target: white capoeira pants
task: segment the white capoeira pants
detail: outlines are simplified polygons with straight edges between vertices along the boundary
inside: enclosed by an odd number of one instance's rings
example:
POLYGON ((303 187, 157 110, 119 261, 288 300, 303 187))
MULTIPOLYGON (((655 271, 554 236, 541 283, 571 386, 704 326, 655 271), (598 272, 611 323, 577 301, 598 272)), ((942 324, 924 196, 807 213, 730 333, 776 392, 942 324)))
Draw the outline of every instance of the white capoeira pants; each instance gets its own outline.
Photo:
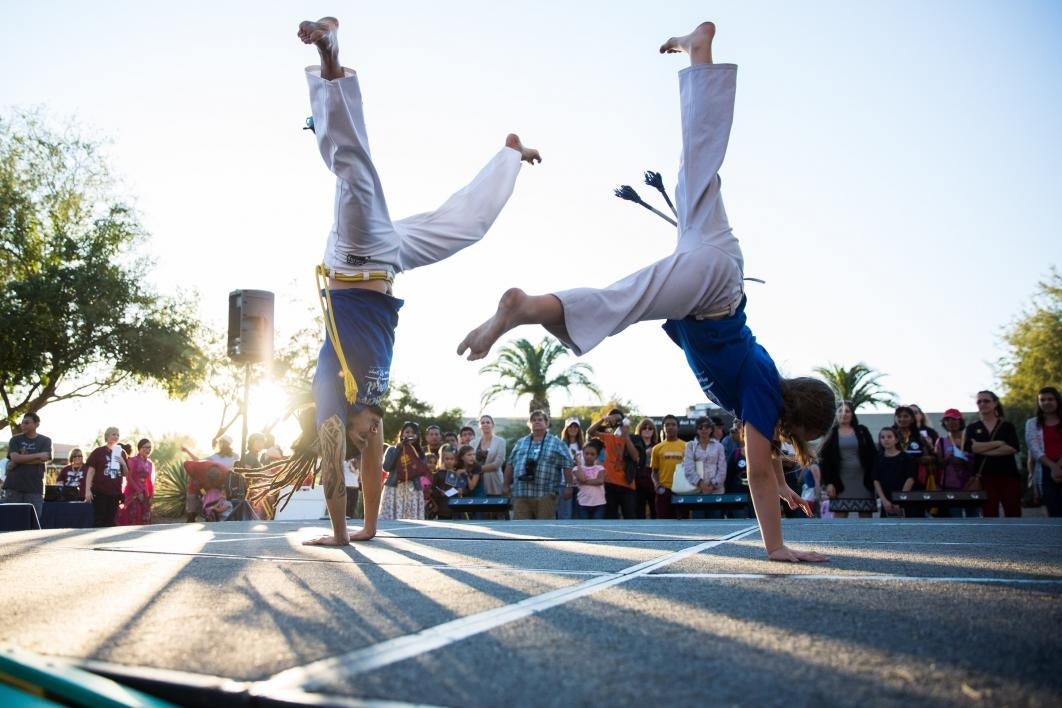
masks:
POLYGON ((679 73, 682 131, 682 152, 675 197, 678 218, 678 245, 672 254, 602 289, 580 288, 553 293, 562 303, 568 338, 564 343, 580 356, 608 337, 639 321, 683 318, 692 315, 734 314, 743 296, 743 257, 737 240, 733 235, 721 200, 719 170, 725 156, 733 118, 737 66, 732 64, 691 65, 679 73))
POLYGON ((331 272, 350 275, 361 273, 384 271, 394 274, 439 261, 482 239, 511 195, 520 169, 521 157, 518 151, 504 146, 467 186, 453 195, 439 209, 395 221, 391 220, 378 174, 372 162, 365 124, 360 87, 356 73, 346 68, 344 78, 329 81, 321 78, 319 65, 306 70, 316 137, 320 152, 327 166, 337 176, 334 221, 324 255, 324 265, 331 272))

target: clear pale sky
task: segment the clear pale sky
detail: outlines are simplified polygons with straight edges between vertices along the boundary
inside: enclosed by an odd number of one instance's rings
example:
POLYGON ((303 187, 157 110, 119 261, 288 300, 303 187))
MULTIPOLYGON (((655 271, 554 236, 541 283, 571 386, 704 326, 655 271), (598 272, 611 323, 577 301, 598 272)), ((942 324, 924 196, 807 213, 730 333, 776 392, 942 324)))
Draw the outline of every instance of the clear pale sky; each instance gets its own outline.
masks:
MULTIPOLYGON (((315 302, 313 274, 332 220, 333 180, 301 125, 309 111, 303 68, 317 57, 294 36, 299 20, 333 13, 340 18, 341 58, 360 73, 374 155, 395 217, 433 208, 472 177, 512 130, 543 152, 544 164, 523 170, 513 198, 484 241, 443 263, 399 276, 395 294, 403 298, 392 377, 438 408, 458 407, 475 416, 487 379, 453 353, 464 333, 491 313, 500 293, 513 284, 534 292, 609 283, 673 249, 675 232, 653 214, 611 196, 613 187, 628 182, 661 209, 664 203, 640 179, 644 169, 660 170, 673 190, 679 145, 676 72, 687 60, 656 54, 660 42, 709 18, 718 24, 715 59, 740 64, 735 125, 723 173, 726 210, 745 252, 746 274, 768 282, 749 286, 748 322, 786 375, 802 375, 819 364, 868 362, 901 399, 931 409, 972 408, 974 391, 997 384, 991 364, 1001 355, 999 332, 1027 305, 1036 283, 1062 255, 1062 4, 1055 2, 603 2, 282 2, 41 2, 0 5, 0 109, 40 107, 110 140, 109 159, 149 233, 157 289, 198 291, 203 321, 221 330, 226 324, 227 293, 241 287, 276 291, 278 340, 303 326, 315 302)), ((641 323, 584 356, 601 388, 653 413, 678 412, 704 399, 681 354, 654 323, 641 323)), ((43 409, 41 432, 60 442, 88 443, 108 424, 153 433, 190 433, 206 448, 220 412, 216 403, 201 397, 181 404, 141 392, 56 404, 43 409)), ((499 416, 526 412, 526 400, 497 400, 487 411, 499 416)), ((511 335, 538 340, 543 332, 524 327, 511 335)), ((571 403, 597 402, 578 390, 571 403)))

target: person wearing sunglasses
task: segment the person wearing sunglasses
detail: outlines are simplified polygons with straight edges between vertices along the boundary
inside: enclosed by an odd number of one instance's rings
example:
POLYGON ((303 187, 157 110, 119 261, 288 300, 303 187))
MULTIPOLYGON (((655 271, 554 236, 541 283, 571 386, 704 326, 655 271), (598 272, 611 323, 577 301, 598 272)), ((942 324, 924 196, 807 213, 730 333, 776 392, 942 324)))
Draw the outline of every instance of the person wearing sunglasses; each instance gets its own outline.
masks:
POLYGON ((986 390, 977 393, 976 402, 980 419, 967 427, 963 451, 974 454, 974 476, 988 496, 982 509, 984 517, 998 517, 1001 505, 1005 517, 1021 517, 1021 484, 1015 456, 1020 446, 1018 435, 1014 425, 1004 418, 1004 407, 995 393, 986 390))

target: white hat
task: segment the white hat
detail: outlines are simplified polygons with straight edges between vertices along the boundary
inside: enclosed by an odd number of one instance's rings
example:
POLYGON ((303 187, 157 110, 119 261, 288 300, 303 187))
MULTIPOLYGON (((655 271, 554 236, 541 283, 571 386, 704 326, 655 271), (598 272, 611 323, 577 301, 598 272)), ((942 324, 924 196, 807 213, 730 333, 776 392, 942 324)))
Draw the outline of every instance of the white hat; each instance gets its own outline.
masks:
POLYGON ((581 428, 581 423, 577 417, 571 417, 565 420, 564 429, 568 427, 573 423, 577 425, 581 428))

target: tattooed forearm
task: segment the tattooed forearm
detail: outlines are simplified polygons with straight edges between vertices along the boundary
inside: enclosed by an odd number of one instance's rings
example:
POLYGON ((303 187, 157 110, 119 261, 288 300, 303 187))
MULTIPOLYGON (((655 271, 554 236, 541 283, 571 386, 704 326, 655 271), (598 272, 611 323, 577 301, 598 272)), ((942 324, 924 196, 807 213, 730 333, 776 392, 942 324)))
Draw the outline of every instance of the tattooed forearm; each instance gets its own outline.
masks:
POLYGON ((332 416, 322 423, 318 431, 321 452, 322 464, 321 481, 326 499, 345 497, 346 491, 343 470, 345 447, 345 432, 343 424, 337 416, 332 416))

